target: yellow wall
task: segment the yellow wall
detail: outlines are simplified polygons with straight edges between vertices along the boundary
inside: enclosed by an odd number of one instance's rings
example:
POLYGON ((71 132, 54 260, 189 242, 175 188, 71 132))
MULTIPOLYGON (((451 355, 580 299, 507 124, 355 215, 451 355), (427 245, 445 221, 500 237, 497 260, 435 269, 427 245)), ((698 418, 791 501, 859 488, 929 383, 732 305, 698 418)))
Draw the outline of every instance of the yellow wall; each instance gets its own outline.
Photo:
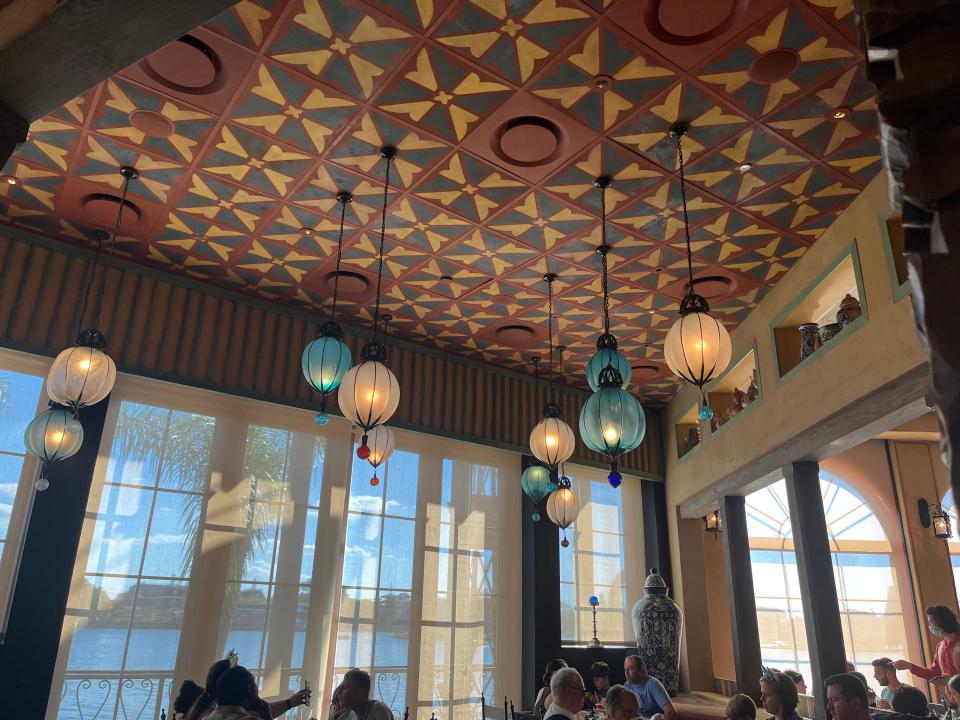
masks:
MULTIPOLYGON (((810 435, 805 435, 839 411, 855 406, 860 398, 923 367, 926 361, 915 332, 909 296, 896 301, 880 226, 888 213, 886 180, 882 175, 875 179, 779 282, 732 334, 734 359, 756 344, 762 399, 718 433, 711 433, 704 423, 702 445, 678 462, 675 439, 670 427, 675 418, 697 401, 698 393, 692 386, 685 386, 664 412, 668 503, 677 505, 692 497, 703 498, 745 490, 745 483, 758 478, 745 476, 744 469, 757 469, 756 459, 774 458, 810 435), (870 320, 846 335, 784 381, 779 379, 771 324, 774 318, 803 294, 808 285, 826 271, 855 240, 859 254, 864 299, 870 320)), ((780 464, 772 463, 765 471, 776 470, 780 464)))

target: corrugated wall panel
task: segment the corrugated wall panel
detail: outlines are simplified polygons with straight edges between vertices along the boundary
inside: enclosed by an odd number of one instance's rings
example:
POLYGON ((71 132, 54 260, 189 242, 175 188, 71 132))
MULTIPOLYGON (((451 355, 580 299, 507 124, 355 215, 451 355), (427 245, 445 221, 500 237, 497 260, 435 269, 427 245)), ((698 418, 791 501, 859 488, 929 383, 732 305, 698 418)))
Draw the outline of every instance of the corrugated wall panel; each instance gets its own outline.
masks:
MULTIPOLYGON (((300 376, 301 349, 315 336, 321 319, 118 260, 107 274, 101 327, 108 339, 108 350, 124 371, 292 405, 316 408, 320 400, 300 376)), ((388 344, 389 362, 401 385, 401 400, 393 425, 523 450, 548 394, 560 404, 564 418, 576 429, 578 414, 587 395, 573 389, 542 384, 538 393, 531 378, 391 339, 388 344)), ((39 238, 13 237, 21 233, 7 229, 0 239, 0 343, 10 347, 53 355, 75 339, 82 303, 78 301, 91 268, 92 254, 39 238)), ((620 462, 622 470, 656 478, 662 477, 660 410, 647 410, 648 430, 644 443, 620 462)), ((357 361, 367 333, 349 330, 345 338, 357 361)), ((601 464, 604 459, 579 443, 573 460, 601 464)), ((89 322, 93 308, 87 308, 85 323, 89 322)), ((336 412, 335 400, 327 409, 336 412)))

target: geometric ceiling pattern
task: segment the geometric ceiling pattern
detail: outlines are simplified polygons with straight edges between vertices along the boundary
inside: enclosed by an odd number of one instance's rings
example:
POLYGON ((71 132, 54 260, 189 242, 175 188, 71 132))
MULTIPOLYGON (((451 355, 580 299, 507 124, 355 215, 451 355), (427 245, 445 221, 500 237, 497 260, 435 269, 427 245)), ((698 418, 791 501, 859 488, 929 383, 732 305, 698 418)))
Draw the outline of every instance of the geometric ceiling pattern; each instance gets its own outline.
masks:
POLYGON ((370 318, 383 191, 381 145, 398 147, 389 198, 383 308, 394 316, 391 334, 482 361, 530 372, 529 357, 545 351, 547 305, 544 272, 556 273, 556 313, 568 382, 579 385, 601 324, 598 246, 600 202, 592 180, 601 173, 614 178, 607 200, 612 325, 634 367, 632 391, 652 404, 669 400, 677 386, 663 363, 662 344, 685 290, 685 248, 675 148, 666 132, 676 120, 690 124, 685 145, 694 268, 717 316, 732 330, 881 169, 874 101, 856 40, 851 0, 282 0, 245 1, 32 124, 29 138, 1 171, 17 184, 0 183, 0 220, 71 243, 91 246, 115 217, 122 164, 138 168, 115 252, 137 262, 318 314, 329 308, 339 216, 336 192, 350 190, 341 280, 341 320, 360 327, 370 318))

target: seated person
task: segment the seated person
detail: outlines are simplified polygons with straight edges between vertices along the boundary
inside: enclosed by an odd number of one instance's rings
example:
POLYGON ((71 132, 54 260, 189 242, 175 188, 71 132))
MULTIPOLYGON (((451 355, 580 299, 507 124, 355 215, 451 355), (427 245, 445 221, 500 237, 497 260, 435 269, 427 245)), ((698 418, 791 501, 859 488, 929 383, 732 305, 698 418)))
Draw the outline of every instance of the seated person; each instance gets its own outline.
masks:
POLYGON ((609 675, 610 677, 610 669, 608 664, 601 661, 593 663, 591 667, 591 673, 593 684, 593 689, 594 701, 598 702, 605 699, 610 686, 609 675))
POLYGON ((552 698, 552 703, 546 710, 544 716, 546 720, 579 720, 579 712, 583 707, 586 690, 582 677, 576 669, 568 667, 562 667, 552 674, 550 685, 550 694, 552 698))
POLYGON ((903 713, 919 717, 927 717, 929 713, 927 698, 923 692, 915 688, 904 685, 895 691, 891 703, 892 709, 898 713, 903 713))
POLYGON ((724 710, 725 717, 729 720, 756 720, 757 706, 751 697, 745 694, 737 694, 730 698, 726 704, 724 710))
POLYGON ((635 694, 622 685, 614 685, 608 689, 606 696, 606 705, 605 712, 607 720, 635 720, 640 712, 639 700, 635 694))
POLYGON ((792 679, 783 673, 764 668, 764 672, 760 679, 761 700, 764 709, 778 720, 801 720, 796 711, 798 703, 798 695, 796 687, 792 679))
POLYGON ((237 665, 223 672, 217 681, 215 690, 217 702, 212 712, 207 716, 207 720, 260 720, 260 714, 256 711, 259 701, 257 684, 252 674, 244 667, 237 665))
POLYGON ((867 698, 866 687, 852 673, 842 673, 827 678, 824 682, 826 704, 828 713, 832 720, 871 720, 867 698))
POLYGON ((546 710, 552 703, 552 699, 550 689, 551 678, 556 671, 562 668, 567 667, 567 663, 562 659, 553 659, 547 663, 543 677, 543 685, 538 694, 534 704, 534 713, 539 717, 543 717, 546 710))
POLYGON ((330 715, 330 720, 393 720, 392 712, 386 704, 380 701, 370 699, 371 679, 369 672, 354 668, 345 673, 343 680, 333 693, 333 703, 330 715))
POLYGON ((798 693, 802 695, 807 695, 807 688, 803 676, 797 671, 788 669, 782 673, 793 680, 798 693))
POLYGON ((204 689, 191 680, 185 680, 181 685, 177 696, 173 704, 173 716, 174 720, 184 720, 186 714, 196 701, 204 693, 204 689))
POLYGON ((873 661, 874 675, 875 679, 881 687, 881 691, 877 706, 877 708, 891 710, 894 693, 903 685, 899 680, 897 676, 897 671, 892 660, 886 657, 882 657, 873 661))
POLYGON ((649 675, 644 661, 637 655, 631 655, 624 659, 624 671, 626 679, 624 686, 636 694, 640 703, 640 712, 644 717, 654 718, 662 715, 663 720, 676 720, 676 710, 663 684, 657 679, 649 675))
POLYGON ((870 707, 877 707, 877 697, 875 692, 868 684, 866 678, 862 673, 855 671, 849 673, 861 681, 867 691, 868 703, 870 707))
POLYGON ((951 676, 946 686, 946 693, 949 704, 955 707, 960 707, 960 674, 951 676))
MULTIPOLYGON (((208 717, 213 710, 217 701, 216 694, 216 687, 220 677, 230 669, 237 665, 237 654, 232 651, 227 657, 212 664, 208 671, 204 690, 196 699, 185 716, 187 720, 203 720, 208 717)), ((307 704, 312 691, 304 689, 299 691, 286 699, 268 703, 258 697, 254 713, 262 720, 273 720, 294 707, 307 704)))

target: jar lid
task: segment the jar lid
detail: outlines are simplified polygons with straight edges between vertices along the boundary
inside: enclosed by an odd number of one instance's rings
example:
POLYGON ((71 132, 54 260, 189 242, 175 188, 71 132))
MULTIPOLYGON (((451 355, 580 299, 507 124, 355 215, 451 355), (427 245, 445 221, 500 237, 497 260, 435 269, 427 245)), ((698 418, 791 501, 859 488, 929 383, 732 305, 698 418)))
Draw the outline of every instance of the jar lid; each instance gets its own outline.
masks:
POLYGON ((666 590, 667 586, 664 579, 659 573, 657 568, 651 568, 645 582, 644 589, 659 589, 666 590))

